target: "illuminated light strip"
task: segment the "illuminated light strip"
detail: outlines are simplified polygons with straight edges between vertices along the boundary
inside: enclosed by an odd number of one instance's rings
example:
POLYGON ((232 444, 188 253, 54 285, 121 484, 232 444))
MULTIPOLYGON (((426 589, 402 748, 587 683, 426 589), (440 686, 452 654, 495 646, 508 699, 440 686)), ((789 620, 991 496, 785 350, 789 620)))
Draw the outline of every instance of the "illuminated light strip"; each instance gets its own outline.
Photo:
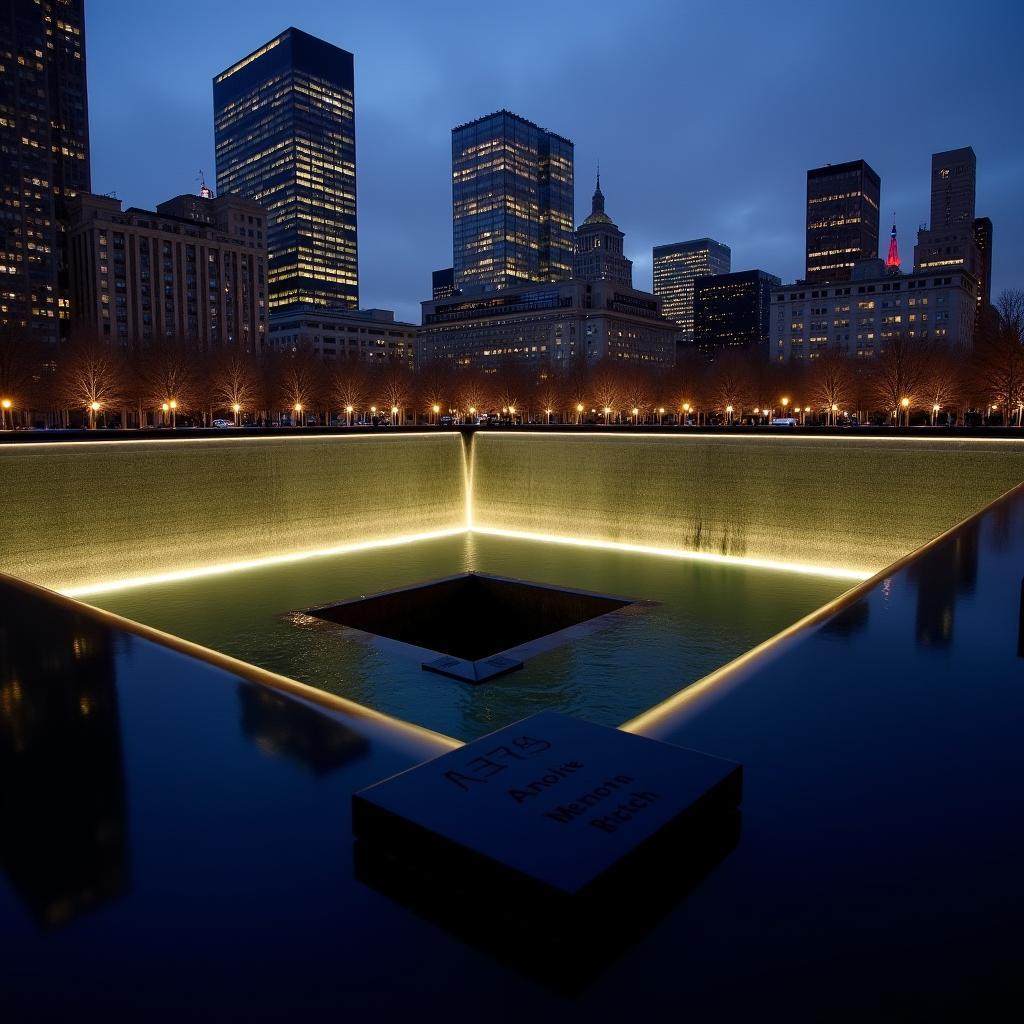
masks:
POLYGON ((465 527, 459 526, 451 529, 365 541, 328 548, 295 552, 256 559, 171 571, 148 576, 135 577, 60 589, 56 591, 66 597, 80 598, 158 584, 226 574, 251 569, 297 562, 311 559, 385 548, 460 535, 467 532, 465 527))
POLYGON ((653 555, 691 561, 756 568, 829 578, 834 578, 861 582, 874 576, 874 571, 830 567, 741 556, 734 556, 681 549, 677 549, 585 538, 575 538, 552 534, 545 534, 472 525, 467 532, 577 547, 653 555))
POLYGON ((839 435, 829 434, 803 434, 804 428, 794 428, 795 431, 754 433, 707 432, 706 428, 676 427, 666 428, 679 433, 655 433, 623 431, 611 426, 605 434, 604 428, 583 431, 533 430, 518 432, 475 433, 473 437, 508 438, 565 437, 612 440, 626 437, 666 441, 696 441, 712 439, 778 441, 776 440, 814 442, 826 441, 843 443, 862 442, 896 443, 910 441, 919 443, 928 442, 944 446, 957 443, 968 444, 1009 444, 1024 445, 1024 434, 1012 437, 982 437, 876 436, 839 435))

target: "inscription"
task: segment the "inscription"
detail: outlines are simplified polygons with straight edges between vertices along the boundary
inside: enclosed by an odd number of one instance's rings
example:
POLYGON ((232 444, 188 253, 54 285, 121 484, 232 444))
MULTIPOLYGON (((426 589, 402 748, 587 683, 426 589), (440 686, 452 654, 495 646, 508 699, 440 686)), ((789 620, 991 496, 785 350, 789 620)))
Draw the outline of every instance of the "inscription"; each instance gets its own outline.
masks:
POLYGON ((515 764, 540 755, 551 749, 551 742, 524 735, 513 739, 507 744, 502 744, 464 763, 462 770, 456 769, 445 772, 443 778, 464 791, 470 791, 472 784, 486 784, 490 778, 515 764))

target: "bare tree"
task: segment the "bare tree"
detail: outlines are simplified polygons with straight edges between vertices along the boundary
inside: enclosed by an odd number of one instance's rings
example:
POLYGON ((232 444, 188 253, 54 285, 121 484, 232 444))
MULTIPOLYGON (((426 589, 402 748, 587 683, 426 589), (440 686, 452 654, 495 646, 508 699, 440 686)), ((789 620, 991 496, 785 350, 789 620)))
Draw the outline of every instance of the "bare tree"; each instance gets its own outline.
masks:
POLYGON ((40 343, 29 329, 12 324, 5 324, 0 327, 0 401, 4 402, 2 420, 12 427, 15 411, 24 412, 31 409, 42 397, 42 382, 44 371, 44 359, 40 343))
POLYGON ((345 415, 347 424, 351 425, 367 406, 369 390, 369 374, 366 364, 356 358, 345 358, 339 360, 333 369, 330 385, 331 395, 334 405, 345 415))
POLYGON ((745 358, 738 353, 728 351, 719 356, 712 365, 708 383, 712 407, 730 418, 741 417, 744 406, 752 406, 752 389, 749 366, 745 358))
POLYGON ((85 413, 89 428, 95 428, 98 414, 121 408, 125 399, 126 368, 122 355, 107 343, 91 334, 83 334, 71 340, 59 363, 57 392, 65 407, 79 409, 85 413))
POLYGON ((808 376, 807 389, 812 406, 825 410, 827 421, 835 424, 837 415, 848 406, 854 392, 853 371, 848 357, 841 350, 833 348, 825 351, 812 363, 808 376))
POLYGON ((152 346, 144 351, 137 364, 144 404, 151 409, 163 411, 165 420, 169 412, 172 423, 176 420, 178 414, 187 410, 197 409, 200 403, 199 382, 200 376, 195 347, 190 342, 174 337, 153 340, 152 346))
POLYGON ((1021 340, 1024 329, 1024 290, 1008 290, 1000 294, 996 304, 999 319, 981 334, 975 352, 975 372, 979 387, 986 400, 1003 411, 1004 423, 1009 423, 1015 415, 1020 425, 1024 411, 1024 345, 1021 340))
POLYGON ((870 382, 870 396, 877 407, 892 415, 897 424, 902 412, 908 424, 910 413, 915 409, 921 407, 926 399, 927 363, 927 351, 919 342, 901 336, 888 340, 871 367, 870 382))
POLYGON ((257 369, 253 358, 250 354, 237 350, 232 350, 215 356, 211 378, 211 388, 213 399, 219 409, 230 410, 239 424, 244 413, 253 413, 256 407, 257 393, 257 369))

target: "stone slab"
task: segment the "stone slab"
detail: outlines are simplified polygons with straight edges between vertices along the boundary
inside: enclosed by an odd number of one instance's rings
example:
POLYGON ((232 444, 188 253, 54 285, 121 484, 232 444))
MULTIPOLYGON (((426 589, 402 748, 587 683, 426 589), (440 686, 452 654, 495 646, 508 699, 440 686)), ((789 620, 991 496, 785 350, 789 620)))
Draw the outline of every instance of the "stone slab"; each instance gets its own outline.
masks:
POLYGON ((728 760, 545 711, 353 794, 353 829, 356 837, 429 875, 439 870, 470 888, 503 884, 517 891, 530 890, 571 897, 585 893, 633 855, 671 833, 674 842, 700 842, 702 832, 720 816, 735 811, 741 799, 742 766, 728 760))

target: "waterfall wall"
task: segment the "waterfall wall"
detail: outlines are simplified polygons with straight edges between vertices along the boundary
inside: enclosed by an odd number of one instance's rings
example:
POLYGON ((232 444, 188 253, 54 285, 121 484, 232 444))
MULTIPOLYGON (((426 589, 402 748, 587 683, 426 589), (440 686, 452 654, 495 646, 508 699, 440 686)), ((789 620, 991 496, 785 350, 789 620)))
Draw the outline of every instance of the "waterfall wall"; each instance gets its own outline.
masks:
POLYGON ((941 438, 715 435, 664 435, 497 433, 479 432, 472 438, 473 526, 778 561, 868 572, 877 571, 970 515, 1024 479, 1024 442, 941 438))
POLYGON ((463 443, 458 433, 379 435, 224 438, 19 444, 0 445, 0 492, 3 496, 3 525, 0 531, 0 570, 58 590, 94 585, 104 582, 464 527, 466 515, 463 443))

